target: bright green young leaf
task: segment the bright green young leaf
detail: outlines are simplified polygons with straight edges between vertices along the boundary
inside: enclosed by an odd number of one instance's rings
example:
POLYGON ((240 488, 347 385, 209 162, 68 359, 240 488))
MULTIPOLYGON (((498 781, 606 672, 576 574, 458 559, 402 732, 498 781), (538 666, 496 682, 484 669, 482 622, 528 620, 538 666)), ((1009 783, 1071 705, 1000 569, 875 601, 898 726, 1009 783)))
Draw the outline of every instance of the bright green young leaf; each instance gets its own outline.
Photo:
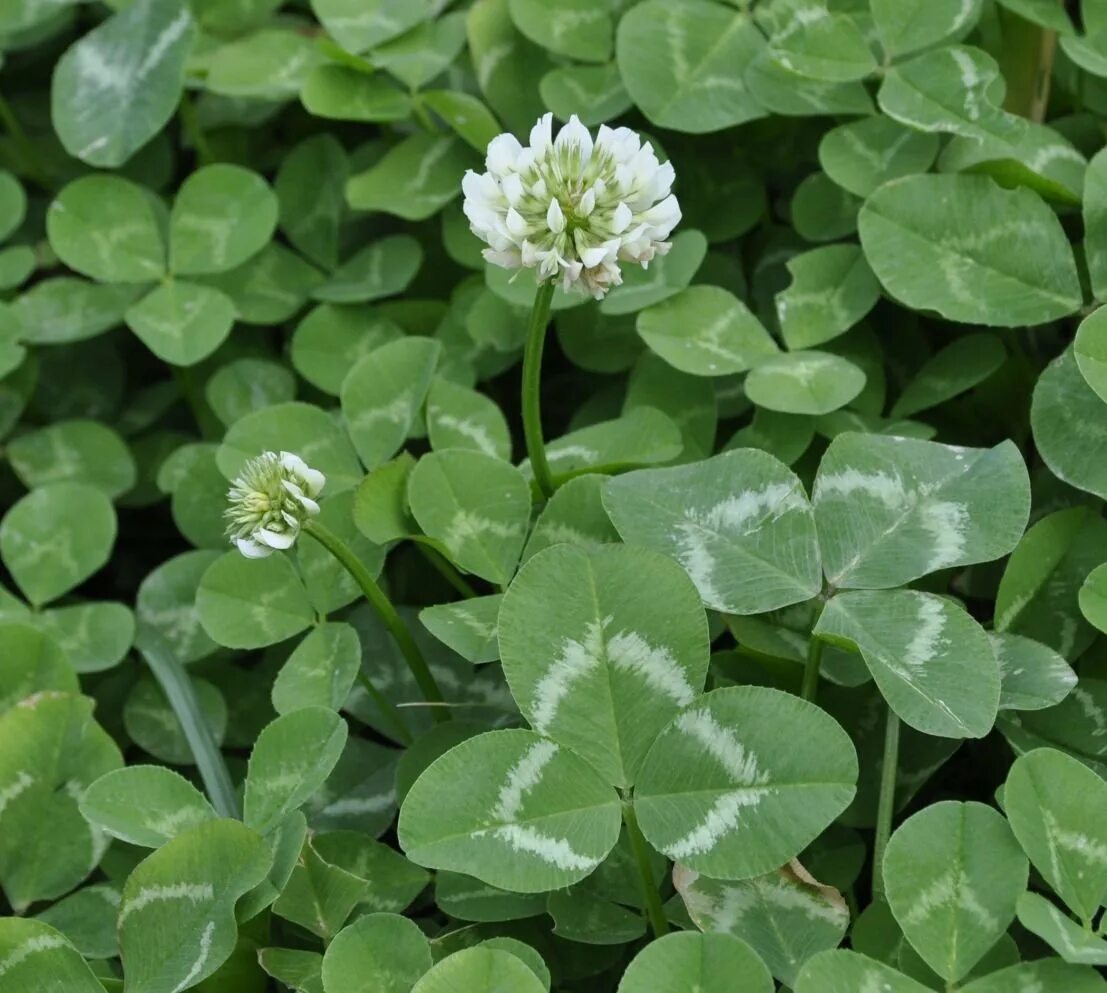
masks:
POLYGON ((340 932, 328 946, 323 959, 322 976, 326 993, 364 993, 368 988, 377 993, 409 993, 412 987, 432 966, 431 946, 427 938, 414 922, 394 914, 381 913, 362 916, 340 932))
POLYGON ((91 784, 80 801, 80 810, 85 819, 109 836, 143 847, 158 848, 182 832, 217 816, 209 801, 190 783, 177 773, 163 766, 149 765, 132 765, 106 774, 91 784))
POLYGON ((713 690, 685 709, 657 737, 643 765, 636 784, 634 804, 644 835, 656 849, 694 870, 718 879, 744 879, 770 872, 797 854, 845 809, 853 798, 857 776, 857 757, 845 731, 823 711, 798 697, 765 687, 745 686, 713 690), (790 743, 787 749, 777 747, 782 737, 790 743))
POLYGON ((623 788, 632 784, 651 745, 662 728, 703 690, 708 658, 706 620, 697 591, 682 569, 667 558, 643 548, 615 546, 588 551, 568 545, 556 545, 531 558, 505 593, 499 616, 500 655, 512 693, 533 728, 581 754, 608 781, 623 788))
POLYGON ((202 168, 191 174, 178 191, 170 217, 169 240, 169 263, 171 271, 179 275, 194 275, 224 272, 242 264, 258 252, 270 239, 276 228, 278 211, 277 197, 262 177, 248 169, 228 164, 216 164, 202 168))
POLYGON ((743 79, 743 71, 766 43, 750 17, 733 7, 701 0, 672 4, 659 0, 648 0, 631 8, 619 21, 616 42, 617 59, 624 85, 635 103, 653 124, 672 130, 693 133, 718 131, 764 116, 765 111, 749 91, 743 79))
POLYGON ((336 711, 344 703, 355 680, 361 663, 361 650, 356 631, 345 622, 323 622, 313 628, 287 659, 273 684, 272 697, 274 708, 282 715, 307 707, 326 707, 336 711))
POLYGON ((463 742, 434 762, 413 785, 401 809, 398 832, 401 846, 411 861, 431 868, 465 871, 494 886, 518 892, 541 892, 569 885, 592 873, 616 843, 620 824, 620 804, 616 792, 576 754, 530 731, 514 730, 489 732, 463 742))
POLYGON ((916 175, 885 184, 868 198, 859 215, 859 230, 866 257, 888 294, 911 308, 934 310, 949 320, 1003 327, 1039 324, 1072 314, 1080 306, 1082 297, 1075 263, 1061 225, 1053 211, 1035 194, 1026 189, 1004 190, 988 177, 964 175, 916 175))
POLYGON ((227 647, 238 648, 258 648, 283 641, 306 629, 315 619, 314 611, 302 582, 287 557, 279 554, 262 559, 247 559, 236 551, 229 551, 212 563, 203 574, 196 596, 196 606, 202 627, 214 641, 227 647))
POLYGON ((34 901, 60 897, 84 880, 99 862, 104 850, 104 837, 82 817, 77 805, 85 789, 100 776, 123 766, 119 748, 92 717, 94 702, 86 697, 49 691, 36 694, 0 715, 0 795, 5 799, 0 814, 0 884, 11 908, 19 915, 34 901))
POLYGON ((926 172, 937 157, 939 142, 938 136, 918 131, 883 115, 875 115, 840 125, 826 133, 818 146, 819 162, 831 180, 854 195, 866 198, 884 183, 908 175, 926 172))
POLYGON ((1107 473, 1099 456, 1107 449, 1107 406, 1083 375, 1074 349, 1069 349, 1053 361, 1042 373, 1034 389, 1031 411, 1031 425, 1038 452, 1053 474, 1070 485, 1101 497, 1107 497, 1107 473))
POLYGON ((165 282, 128 309, 125 316, 128 326, 156 357, 173 366, 191 366, 207 357, 220 346, 230 333, 236 316, 235 304, 223 292, 208 286, 175 279, 165 282))
POLYGON ((244 821, 261 834, 266 834, 294 810, 300 807, 321 787, 339 759, 346 741, 348 729, 343 719, 333 710, 314 706, 299 709, 276 718, 261 731, 252 750, 245 786, 244 821))
POLYGON ((371 469, 392 458, 403 445, 425 400, 441 351, 439 344, 431 339, 413 336, 382 345, 358 361, 343 380, 341 391, 342 409, 350 435, 362 461, 371 469))
POLYGON ((898 586, 937 570, 996 559, 1012 550, 1024 532, 1030 508, 1030 484, 1020 450, 1010 440, 990 449, 966 449, 918 440, 847 432, 835 438, 823 456, 815 482, 812 497, 827 578, 835 587, 879 589, 898 586))
POLYGON ((498 948, 476 947, 456 952, 444 959, 422 977, 411 989, 411 993, 451 993, 462 990, 484 993, 545 993, 545 986, 525 962, 509 952, 498 948))
POLYGON ((790 350, 810 348, 842 335, 862 319, 875 305, 880 295, 880 288, 859 247, 852 245, 834 245, 815 249, 793 257, 786 265, 793 281, 787 289, 776 295, 776 312, 784 340, 790 350))
POLYGON ((442 543, 458 567, 493 582, 503 585, 510 579, 523 547, 530 515, 531 499, 530 486, 520 470, 494 456, 463 449, 451 449, 425 455, 417 462, 408 479, 408 499, 412 514, 426 535, 442 543))
POLYGON ((41 487, 24 496, 10 507, 0 523, 0 556, 20 589, 34 606, 40 606, 59 597, 77 586, 107 563, 115 541, 117 529, 116 515, 109 499, 99 488, 80 482, 60 482, 41 487))
POLYGON ((810 599, 821 589, 820 555, 810 503, 797 476, 765 452, 748 449, 725 453, 688 466, 641 470, 613 478, 604 488, 604 506, 624 540, 670 555, 685 568, 708 608, 734 614, 756 614, 810 599))
POLYGON ((423 609, 419 616, 422 623, 434 636, 467 660, 476 664, 491 662, 499 658, 497 618, 502 598, 499 594, 472 598, 452 603, 434 605, 423 609))
POLYGON ((794 984, 800 966, 816 952, 837 947, 849 926, 850 916, 845 900, 837 890, 817 882, 794 860, 782 868, 747 880, 726 882, 709 878, 683 866, 674 868, 674 883, 693 922, 704 932, 730 934, 743 940, 759 954, 775 976, 785 983, 794 984))
POLYGON ((1014 919, 1017 899, 1027 886, 1028 863, 1001 814, 983 804, 946 801, 925 808, 898 827, 889 842, 882 866, 889 904, 908 941, 940 976, 950 983, 960 981, 1003 934, 1014 919))
POLYGON ((807 350, 787 353, 759 361, 745 381, 746 394, 752 402, 765 409, 790 414, 823 415, 838 409, 851 402, 865 386, 866 374, 857 366, 840 356, 823 351, 807 350))
POLYGON ((137 0, 106 20, 70 47, 56 65, 51 90, 51 117, 54 128, 67 152, 92 166, 112 168, 120 166, 165 126, 175 111, 182 92, 186 63, 197 31, 190 9, 171 0, 137 0))
POLYGON ((0 921, 0 974, 13 989, 40 990, 62 989, 67 993, 104 993, 104 989, 88 964, 62 933, 45 923, 36 920, 7 916, 0 921))
POLYGON ((102 282, 145 283, 159 279, 165 272, 165 252, 159 204, 148 190, 120 177, 107 174, 93 174, 75 180, 62 189, 47 211, 47 232, 51 247, 61 260, 72 269, 102 282))
POLYGON ((235 901, 264 879, 273 858, 269 847, 259 835, 237 821, 219 819, 202 823, 174 838, 142 861, 126 881, 119 913, 119 934, 128 993, 168 993, 185 989, 214 973, 231 954, 236 942, 235 901))
POLYGON ((936 595, 907 589, 845 592, 830 599, 815 628, 815 633, 839 646, 860 652, 890 708, 907 724, 926 734, 953 738, 982 737, 993 727, 998 709, 1000 687, 999 666, 986 633, 968 613, 952 601, 936 595))
POLYGON ((636 324, 639 334, 651 349, 677 369, 697 376, 716 376, 745 371, 765 357, 774 355, 778 349, 764 327, 742 302, 724 289, 714 286, 692 286, 640 312, 636 324))
POLYGON ((427 219, 461 193, 461 179, 466 169, 476 164, 473 151, 458 138, 449 135, 418 133, 410 136, 394 147, 371 168, 350 178, 346 187, 347 201, 353 209, 363 211, 381 211, 410 221, 427 219))
POLYGON ((773 993, 774 984, 766 966, 748 944, 729 934, 684 932, 671 934, 649 944, 637 955, 628 967, 618 987, 619 993, 649 993, 661 989, 675 993, 773 993))
POLYGON ((1090 921, 1107 894, 1107 845, 1103 840, 1102 824, 1107 813, 1107 786, 1101 777, 1075 758, 1053 749, 1037 749, 1019 757, 1011 767, 1004 790, 1004 805, 1013 831, 1035 867, 1081 920, 1090 921))

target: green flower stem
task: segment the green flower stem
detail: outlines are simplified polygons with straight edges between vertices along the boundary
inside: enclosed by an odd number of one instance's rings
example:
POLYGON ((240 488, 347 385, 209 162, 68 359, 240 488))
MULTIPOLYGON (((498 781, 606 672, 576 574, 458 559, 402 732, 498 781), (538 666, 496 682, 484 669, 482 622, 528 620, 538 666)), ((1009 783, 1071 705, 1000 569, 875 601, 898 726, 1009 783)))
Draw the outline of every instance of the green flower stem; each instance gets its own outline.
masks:
POLYGON ((900 732, 900 720, 889 706, 887 713, 881 780, 877 812, 877 818, 873 857, 873 872, 872 887, 874 899, 884 897, 884 883, 882 867, 885 850, 890 836, 895 804, 895 792, 897 776, 900 732))
POLYGON ((478 596, 476 591, 447 559, 432 546, 422 541, 415 541, 416 547, 430 565, 465 599, 470 599, 478 596))
POLYGON ((201 780, 212 806, 221 817, 241 819, 237 793, 219 748, 202 712, 191 681, 184 668, 175 656, 168 641, 154 629, 144 625, 139 628, 135 641, 135 645, 166 697, 181 726, 190 750, 198 768, 201 780))
POLYGON ((639 828, 632 802, 623 800, 623 819, 639 873, 641 890, 647 913, 655 937, 660 938, 669 932, 668 924, 650 862, 650 849, 639 828))
POLYGON ((442 706, 444 701, 438 686, 421 652, 407 628, 391 603, 365 566, 340 538, 316 520, 308 519, 303 525, 303 530, 317 540, 339 561, 358 584, 367 599, 390 631, 426 701, 432 705, 432 714, 436 722, 448 719, 448 713, 442 706))
POLYGON ((544 497, 549 498, 556 489, 546 456, 541 423, 540 400, 540 386, 542 357, 552 298, 555 287, 551 280, 539 285, 531 314, 523 361, 522 400, 522 413, 526 446, 535 482, 544 497))
POLYGON ((825 644, 823 640, 813 633, 810 637, 801 688, 801 695, 804 700, 811 702, 815 701, 819 681, 821 661, 825 644))

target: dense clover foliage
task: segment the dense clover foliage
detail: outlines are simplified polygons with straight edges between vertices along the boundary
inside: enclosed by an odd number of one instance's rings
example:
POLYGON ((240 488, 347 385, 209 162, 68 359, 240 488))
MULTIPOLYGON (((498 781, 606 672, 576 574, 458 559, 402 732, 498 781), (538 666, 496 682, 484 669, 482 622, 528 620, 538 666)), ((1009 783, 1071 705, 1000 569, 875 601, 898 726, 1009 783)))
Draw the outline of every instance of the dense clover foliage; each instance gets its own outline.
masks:
POLYGON ((1107 308, 1107 52, 1107 5, 1094 0, 0 0, 0 992, 92 993, 1106 993, 1107 955, 1107 308), (593 170, 561 144, 537 165, 520 145, 548 112, 582 143, 604 123, 593 170))

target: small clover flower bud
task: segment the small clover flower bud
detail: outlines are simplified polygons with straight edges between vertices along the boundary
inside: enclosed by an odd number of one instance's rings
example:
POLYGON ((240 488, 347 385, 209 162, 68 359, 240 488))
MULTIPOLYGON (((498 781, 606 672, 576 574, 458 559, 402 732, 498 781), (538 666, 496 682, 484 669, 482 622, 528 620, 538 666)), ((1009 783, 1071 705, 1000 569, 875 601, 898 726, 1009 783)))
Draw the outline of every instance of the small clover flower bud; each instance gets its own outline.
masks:
POLYGON ((556 279, 565 290, 577 285, 598 298, 623 281, 619 262, 634 262, 646 267, 655 256, 669 251, 668 237, 681 218, 679 204, 670 191, 675 176, 671 163, 660 164, 652 148, 630 129, 601 126, 595 139, 574 114, 554 138, 551 114, 544 115, 533 128, 526 148, 511 134, 498 135, 488 146, 485 173, 467 172, 463 180, 464 210, 473 232, 490 246, 483 252, 485 260, 505 268, 534 268, 540 280, 556 279))
POLYGON ((266 452, 246 463, 228 491, 229 505, 224 515, 228 523, 227 536, 247 558, 263 558, 278 550, 290 548, 294 543, 305 520, 319 512, 319 506, 315 500, 325 484, 325 476, 320 472, 311 468, 299 457, 289 452, 266 452))

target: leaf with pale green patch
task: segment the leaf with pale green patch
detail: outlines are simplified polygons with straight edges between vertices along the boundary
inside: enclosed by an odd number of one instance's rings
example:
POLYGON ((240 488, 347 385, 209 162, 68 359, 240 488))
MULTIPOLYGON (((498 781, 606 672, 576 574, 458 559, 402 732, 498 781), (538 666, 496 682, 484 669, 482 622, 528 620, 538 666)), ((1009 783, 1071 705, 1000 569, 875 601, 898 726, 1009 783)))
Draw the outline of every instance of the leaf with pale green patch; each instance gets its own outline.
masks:
MULTIPOLYGON (((123 704, 122 717, 125 730, 134 742, 159 761, 179 765, 195 765, 196 758, 180 718, 163 689, 150 674, 143 674, 132 687, 123 704)), ((212 738, 217 746, 223 742, 226 733, 228 714, 226 699, 217 687, 206 679, 188 676, 197 704, 199 716, 207 726, 212 738)))
POLYGON ((1011 440, 990 449, 968 449, 912 439, 847 432, 836 437, 824 454, 815 481, 812 498, 827 579, 836 587, 875 589, 896 587, 941 569, 995 560, 1011 551, 1022 536, 1030 510, 1030 481, 1021 454, 1011 440))
POLYGON ((541 892, 570 885, 593 872, 617 841, 620 824, 620 802, 617 794, 586 762, 571 751, 528 730, 493 731, 462 742, 429 766, 410 790, 401 808, 398 832, 401 846, 411 861, 432 868, 466 872, 492 885, 518 892, 541 892))
POLYGON ((12 313, 20 329, 20 339, 28 343, 47 345, 75 342, 95 337, 119 325, 128 306, 142 290, 140 286, 124 284, 101 284, 66 276, 59 276, 38 281, 12 302, 12 313))
POLYGON ((137 993, 172 993, 189 988, 212 974, 230 957, 236 943, 235 905, 238 899, 264 879, 272 862, 272 853, 262 837, 238 821, 218 819, 205 822, 177 836, 142 861, 126 880, 119 915, 120 943, 128 990, 137 993))
POLYGON ((791 286, 775 296, 776 312, 786 346, 792 350, 809 348, 840 336, 860 321, 874 307, 880 296, 880 287, 860 248, 854 245, 833 245, 812 250, 793 257, 786 265, 792 278, 791 286))
POLYGON ((1015 918, 1016 902, 1028 883, 1028 862, 1002 815, 982 804, 947 801, 928 806, 899 826, 890 838, 884 857, 883 872, 888 902, 907 939, 931 968, 950 984, 960 981, 1001 937, 1015 918))
POLYGON ((1107 893, 1107 844, 1103 839, 1102 825, 1107 814, 1107 785, 1101 777, 1075 758, 1055 749, 1037 749, 1017 758, 1009 771, 1003 795, 1004 806, 1014 833, 1035 867, 1074 912, 1085 922, 1090 922, 1107 893))
POLYGON ((85 792, 80 801, 80 810, 83 817, 107 835, 141 847, 158 848, 182 832, 218 816, 208 801, 190 782, 177 773, 163 766, 147 765, 133 765, 110 772, 94 781, 85 792))
POLYGON ((497 619, 502 596, 497 594, 470 598, 453 603, 437 604, 423 609, 419 616, 421 622, 434 636, 468 661, 477 664, 492 662, 499 658, 497 619))
POLYGON ((483 153, 491 141, 502 129, 492 112, 478 98, 463 91, 443 90, 424 91, 419 95, 421 102, 437 114, 468 144, 479 153, 483 153))
POLYGON ((100 282, 147 283, 158 279, 165 274, 166 252, 161 227, 160 205, 149 191, 119 176, 94 174, 74 180, 63 188, 48 208, 46 224, 50 246, 62 261, 71 268, 100 282))
POLYGON ((1082 927, 1066 915, 1048 899, 1036 893, 1028 891, 1022 894, 1018 903, 1018 918, 1021 925, 1044 941, 1068 963, 1092 966, 1107 966, 1107 941, 1088 924, 1082 927))
POLYGON ((859 81, 841 83, 829 82, 802 75, 789 68, 769 50, 762 50, 749 64, 744 73, 744 83, 755 100, 759 102, 765 111, 784 116, 838 115, 869 114, 874 110, 871 98, 864 85, 859 81))
POLYGON ((841 408, 855 399, 865 386, 866 374, 861 368, 844 358, 825 351, 806 350, 785 353, 759 361, 745 381, 746 396, 755 404, 766 409, 789 414, 822 415, 841 408))
POLYGON ((80 953, 60 931, 38 920, 7 916, 0 920, 0 975, 12 989, 35 990, 63 990, 67 993, 105 993, 105 989, 80 953))
POLYGON ((1105 981, 1094 969, 1070 964, 1054 958, 1043 958, 1034 961, 1017 964, 975 980, 962 987, 962 993, 1008 993, 1013 989, 1021 988, 1032 990, 1037 986, 1044 993, 1104 993, 1105 981))
POLYGON ((65 151, 95 167, 116 168, 124 163, 166 125, 175 112, 183 90, 186 64, 197 31, 190 9, 170 0, 137 0, 95 27, 67 50, 55 67, 51 90, 51 120, 65 151))
POLYGON ((312 0, 312 10, 331 36, 347 51, 356 54, 365 51, 404 33, 433 14, 434 7, 430 0, 411 0, 398 7, 385 0, 312 0))
POLYGON ((337 268, 325 283, 315 289, 313 295, 315 299, 336 303, 363 303, 402 293, 415 277, 423 261, 423 251, 418 241, 409 235, 399 234, 385 237, 362 248, 337 268))
POLYGON ((361 650, 356 631, 344 622, 327 621, 314 627, 286 660, 273 684, 272 701, 277 713, 286 714, 307 707, 326 707, 336 710, 344 703, 355 680, 361 663, 361 650))
POLYGON ((410 221, 427 219, 460 194, 463 173, 476 162, 473 150, 457 137, 451 135, 418 133, 410 136, 394 147, 372 167, 351 177, 346 186, 347 201, 354 210, 385 212, 410 221))
POLYGON ((620 20, 616 38, 616 56, 625 87, 636 104, 654 125, 676 131, 698 133, 718 131, 764 116, 766 111, 748 89, 742 72, 765 46, 762 36, 747 13, 703 0, 696 0, 674 5, 661 0, 649 0, 630 9, 620 20))
POLYGON ((182 280, 171 279, 166 281, 128 309, 125 316, 127 325, 155 356, 168 364, 176 366, 191 366, 207 357, 221 345, 230 333, 236 316, 235 305, 227 295, 212 287, 182 280))
POLYGON ((278 717, 261 731, 252 750, 245 784, 244 821, 260 833, 266 834, 290 813, 300 807, 321 787, 339 759, 347 738, 347 725, 336 712, 324 707, 312 706, 298 709, 278 717))
POLYGON ((1073 507, 1044 516, 1028 530, 1014 550, 1001 578, 995 601, 994 629, 1029 636, 1059 652, 1066 659, 1072 661, 1092 643, 1096 634, 1081 613, 1078 603, 1079 592, 1088 575, 1107 558, 1107 522, 1086 507, 1073 507))
POLYGON ((819 162, 831 180, 854 195, 865 198, 884 183, 908 175, 926 172, 938 155, 939 137, 906 126, 886 116, 878 114, 840 125, 830 130, 821 139, 818 150, 819 162))
POLYGON ((820 554, 811 507, 800 480, 780 462, 764 452, 746 449, 718 455, 688 466, 641 470, 614 478, 604 486, 604 506, 624 540, 671 556, 685 568, 708 608, 734 614, 758 614, 812 598, 821 588, 820 554))
POLYGON ((1107 451, 1107 405, 1082 373, 1079 354, 1071 347, 1052 362, 1040 376, 1034 389, 1031 410, 1031 427, 1039 453, 1053 474, 1070 485, 1101 497, 1107 497, 1107 471, 1100 457, 1107 451))
POLYGON ((496 922, 520 920, 545 914, 549 898, 544 894, 521 894, 491 886, 475 878, 446 870, 436 872, 435 889, 435 900, 439 907, 446 913, 460 920, 474 922, 496 922))
MULTIPOLYGON (((688 287, 707 254, 707 240, 701 232, 693 229, 685 229, 674 235, 670 251, 653 259, 647 269, 640 266, 628 267, 623 273, 623 282, 608 293, 600 303, 600 313, 612 316, 634 313, 658 304, 679 294, 688 287)), ((698 298, 702 307, 709 308, 714 293, 706 296, 701 293, 698 298)), ((738 310, 743 311, 743 305, 738 301, 738 310)))
POLYGON ((644 836, 658 851, 694 870, 719 879, 744 879, 770 872, 796 855, 846 808, 854 796, 858 770, 856 753, 845 731, 820 708, 789 694, 765 687, 745 686, 713 690, 686 707, 657 737, 641 769, 635 788, 634 805, 644 836), (777 747, 783 737, 790 743, 787 749, 777 747))
POLYGON ((409 993, 412 987, 432 966, 431 946, 427 938, 414 921, 389 913, 377 913, 361 917, 338 933, 327 947, 322 964, 322 978, 326 993, 364 993, 368 988, 377 993, 409 993))
POLYGON ((817 883, 796 859, 780 869, 745 880, 727 882, 708 878, 680 864, 673 869, 674 884, 693 922, 704 932, 730 934, 743 940, 759 954, 776 977, 786 984, 794 984, 798 971, 805 961, 820 951, 837 947, 850 924, 850 914, 844 898, 835 888, 817 883))
POLYGON ((218 647, 201 626, 195 603, 197 590, 203 573, 220 555, 214 550, 197 550, 183 553, 164 562, 145 577, 138 589, 136 600, 136 611, 139 621, 157 630, 171 645, 175 656, 184 664, 196 661, 213 653, 218 647))
POLYGON ((60 897, 84 880, 98 865, 106 847, 106 838, 80 815, 78 803, 86 788, 102 775, 123 766, 120 750, 92 716, 94 702, 89 698, 46 690, 19 703, 0 716, 0 884, 12 909, 19 915, 34 901, 60 897))
POLYGON ((967 175, 915 175, 887 183, 870 196, 859 214, 859 231, 865 255, 887 293, 908 307, 935 311, 952 321, 1007 327, 1041 324, 1074 313, 1083 299, 1073 254, 1057 216, 1037 195, 1024 188, 1005 190, 988 177, 967 175))
POLYGON ((0 642, 4 647, 4 654, 0 663, 0 714, 36 693, 43 691, 55 691, 67 693, 79 693, 79 688, 76 673, 67 655, 54 638, 28 623, 5 620, 0 625, 0 642))
POLYGON ((358 361, 343 380, 341 392, 342 410, 351 437, 361 459, 370 470, 394 456, 408 436, 427 395, 441 351, 439 343, 432 339, 412 336, 382 345, 358 361))
POLYGON ((426 535, 442 544, 459 567, 498 584, 505 584, 513 573, 525 540, 531 509, 530 486, 520 470, 494 456, 464 449, 450 449, 425 455, 415 465, 408 480, 408 501, 413 515, 426 535))
POLYGON ((539 85, 542 101, 559 119, 567 121, 574 112, 585 126, 592 127, 610 120, 630 109, 632 101, 623 84, 618 67, 614 62, 601 66, 593 66, 574 64, 556 68, 544 75, 539 85))
POLYGON ((509 12, 518 30, 532 41, 559 55, 586 62, 606 62, 612 55, 614 24, 609 4, 598 4, 590 0, 565 0, 554 7, 539 0, 509 0, 509 12))
POLYGON ((890 412, 893 418, 908 417, 941 404, 973 388, 986 380, 1001 367, 1007 358, 1007 352, 998 336, 988 333, 974 333, 956 339, 929 358, 903 390, 890 412))
POLYGON ((669 993, 772 993, 775 987, 766 965, 749 945, 731 934, 684 932, 667 935, 649 944, 638 953, 627 968, 618 987, 618 993, 650 993, 662 989, 669 993))
POLYGON ((1077 675, 1061 655, 1048 646, 1029 638, 1007 632, 988 633, 1000 669, 1001 683, 1000 710, 1039 710, 1053 706, 1065 699, 1077 684, 1077 675))
POLYGON ((411 988, 411 993, 454 993, 459 990, 474 991, 478 990, 482 993, 546 993, 546 987, 527 963, 509 952, 499 948, 479 946, 455 952, 439 962, 411 988))
POLYGON ((333 120, 365 122, 391 122, 404 120, 410 116, 412 108, 411 98, 402 90, 379 75, 370 75, 358 69, 332 63, 324 63, 315 66, 305 80, 300 96, 305 109, 314 117, 333 120))
POLYGON ((926 734, 954 738, 981 738, 991 730, 997 715, 1000 690, 999 666, 985 630, 961 607, 944 597, 912 590, 877 590, 839 593, 830 600, 815 627, 815 634, 839 646, 860 652, 889 706, 905 723, 926 734))
POLYGON ((602 505, 602 492, 606 477, 596 474, 587 474, 570 480, 558 488, 540 512, 535 522, 523 553, 522 561, 526 562, 539 552, 553 545, 562 544, 576 545, 586 550, 593 550, 603 545, 616 543, 621 539, 602 505))
POLYGON ((323 303, 314 307, 297 325, 291 339, 291 360, 296 372, 318 389, 335 396, 339 395, 344 378, 357 361, 377 348, 402 337, 401 329, 377 310, 367 305, 343 305, 323 303))
POLYGON ((218 418, 228 426, 247 414, 265 407, 293 401, 296 391, 295 375, 283 365, 270 359, 243 357, 227 363, 211 376, 205 387, 205 398, 218 418))
POLYGON ((530 559, 505 593, 499 616, 499 642, 504 671, 520 709, 537 731, 576 751, 615 786, 631 786, 655 737, 679 709, 691 703, 703 689, 708 660, 706 619, 697 591, 684 571, 673 561, 648 549, 615 545, 590 552, 570 545, 555 545, 530 559))
POLYGON ((736 296, 717 286, 698 285, 690 287, 641 311, 638 316, 636 326, 639 334, 650 348, 677 369, 697 376, 717 376, 746 371, 764 358, 775 354, 779 350, 761 323, 736 296))
POLYGON ((1093 312, 1080 323, 1073 345, 1073 351, 1078 369, 1086 382, 1100 399, 1107 403, 1107 309, 1101 308, 1093 312))
POLYGON ((96 572, 107 563, 116 538, 117 520, 111 502, 101 489, 81 482, 60 482, 46 485, 24 496, 10 506, 0 523, 0 556, 17 585, 33 606, 40 606, 65 594, 96 572))
POLYGON ((866 993, 871 990, 875 993, 932 993, 929 987, 919 983, 880 961, 855 951, 838 949, 820 953, 807 962, 797 978, 795 993, 866 993))
POLYGON ((485 394, 458 384, 439 376, 432 383, 427 396, 426 411, 427 433, 433 449, 468 449, 507 461, 511 458, 512 445, 510 431, 504 414, 494 401, 485 394))
POLYGON ((322 955, 316 952, 297 949, 275 948, 263 948, 258 951, 258 960, 261 967, 267 974, 298 993, 325 993, 322 981, 322 955))
POLYGON ((203 628, 216 643, 233 648, 258 648, 283 641, 304 630, 315 620, 315 613, 304 586, 287 556, 275 555, 262 559, 247 559, 236 551, 229 551, 213 562, 203 574, 196 596, 196 608, 203 628))
POLYGON ((311 37, 289 27, 267 27, 219 46, 207 59, 206 89, 225 97, 253 100, 282 101, 294 97, 299 91, 315 65, 323 60, 311 37))

